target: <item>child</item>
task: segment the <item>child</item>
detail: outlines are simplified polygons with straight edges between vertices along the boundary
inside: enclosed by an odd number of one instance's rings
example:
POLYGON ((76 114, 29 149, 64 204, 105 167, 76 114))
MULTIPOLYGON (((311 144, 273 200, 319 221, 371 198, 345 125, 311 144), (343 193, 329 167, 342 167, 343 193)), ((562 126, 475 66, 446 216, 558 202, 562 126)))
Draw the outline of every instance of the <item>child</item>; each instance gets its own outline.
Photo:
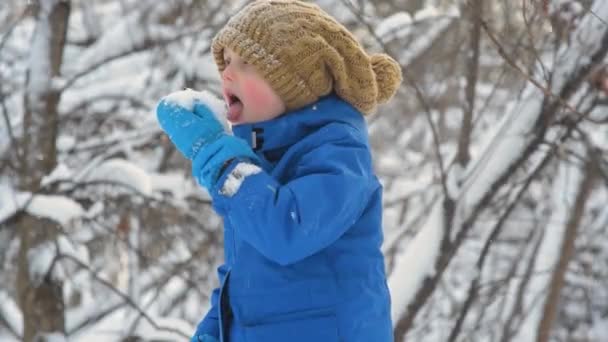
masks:
POLYGON ((218 269, 220 285, 212 294, 210 310, 200 323, 192 341, 311 342, 384 342, 393 340, 389 297, 382 254, 381 201, 382 188, 373 171, 364 115, 373 111, 378 103, 385 102, 395 93, 402 79, 399 65, 385 54, 368 55, 348 30, 315 5, 298 1, 252 1, 234 16, 213 40, 212 50, 222 78, 228 120, 232 122, 234 135, 225 132, 211 107, 198 100, 191 110, 165 98, 158 104, 157 113, 160 124, 179 150, 192 161, 193 175, 210 192, 215 210, 224 218, 225 263, 218 269))

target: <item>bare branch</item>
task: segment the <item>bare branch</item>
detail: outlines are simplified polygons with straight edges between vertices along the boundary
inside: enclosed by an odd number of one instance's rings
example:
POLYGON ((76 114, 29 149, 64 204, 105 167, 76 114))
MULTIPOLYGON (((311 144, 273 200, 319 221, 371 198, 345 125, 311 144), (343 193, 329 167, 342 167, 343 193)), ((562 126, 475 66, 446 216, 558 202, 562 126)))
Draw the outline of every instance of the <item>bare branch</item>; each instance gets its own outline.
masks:
MULTIPOLYGON (((537 178, 540 173, 546 167, 556 154, 560 145, 558 144, 552 144, 552 151, 546 154, 543 159, 535 168, 526 179, 525 183, 521 186, 513 201, 510 203, 493 228, 482 249, 476 264, 477 272, 477 276, 473 279, 469 289, 467 298, 464 303, 459 316, 450 334, 449 341, 456 341, 461 331, 464 320, 474 301, 477 297, 479 291, 480 277, 489 253, 491 246, 498 236, 513 211, 520 202, 521 199, 527 191, 533 180, 537 178)), ((564 136, 561 140, 562 143, 566 141, 574 130, 574 126, 571 126, 569 131, 564 136)))
MULTIPOLYGON (((551 120, 556 114, 556 110, 565 103, 580 86, 588 75, 590 70, 602 62, 608 52, 608 31, 605 31, 602 37, 601 43, 591 57, 588 63, 573 71, 573 73, 565 83, 558 96, 551 93, 550 97, 559 99, 552 103, 547 101, 539 111, 533 130, 534 134, 525 144, 517 158, 509 163, 491 182, 489 186, 484 187, 483 195, 475 202, 467 216, 459 226, 460 230, 456 232, 454 239, 450 241, 444 236, 441 243, 440 254, 435 260, 435 273, 425 278, 408 306, 405 314, 396 322, 395 327, 396 338, 401 338, 411 327, 416 316, 429 298, 433 294, 439 280, 461 246, 468 233, 476 223, 480 214, 515 174, 518 169, 522 167, 539 148, 550 126, 551 120)), ((444 219, 447 224, 455 224, 451 221, 453 213, 448 210, 444 210, 444 219)), ((482 19, 482 27, 489 33, 487 25, 482 19)), ((579 114, 577 120, 584 118, 584 114, 574 111, 579 114)), ((536 80, 534 86, 543 88, 536 80)), ((521 73, 526 74, 522 69, 517 67, 521 73)), ((443 231, 449 233, 450 228, 443 231)), ((544 87, 543 92, 548 91, 544 87)), ((446 209, 452 209, 448 205, 446 209)), ((504 48, 500 48, 504 53, 504 48)))
POLYGON ((116 101, 114 102, 127 101, 133 108, 141 108, 145 109, 150 107, 138 98, 134 96, 127 94, 115 93, 117 94, 102 94, 95 96, 87 98, 80 103, 62 113, 61 120, 64 120, 69 117, 76 114, 76 112, 80 111, 98 101, 116 101))
POLYGON ((564 285, 567 268, 574 254, 576 235, 585 210, 586 204, 593 190, 593 186, 597 176, 597 170, 596 165, 592 162, 588 162, 585 168, 585 172, 568 222, 562 238, 563 244, 556 268, 551 279, 549 289, 544 306, 543 315, 538 328, 537 338, 537 342, 548 342, 550 336, 551 328, 556 317, 558 310, 557 310, 561 291, 564 285))
POLYGON ((186 338, 190 338, 190 336, 181 331, 174 328, 160 325, 134 302, 130 297, 115 287, 110 283, 104 279, 98 276, 96 272, 92 272, 89 266, 78 259, 70 255, 59 253, 56 258, 66 259, 71 261, 79 267, 90 271, 91 276, 99 283, 108 288, 111 292, 115 294, 131 307, 146 321, 150 324, 156 329, 169 332, 175 333, 186 338))
POLYGON ((466 101, 458 145, 458 149, 456 159, 459 164, 463 167, 467 165, 470 159, 469 148, 472 131, 472 124, 475 107, 476 93, 476 89, 478 76, 481 36, 481 18, 483 14, 483 2, 480 0, 473 0, 473 4, 468 10, 470 30, 470 43, 466 66, 467 71, 465 92, 466 96, 466 101))
POLYGON ((59 90, 60 93, 71 87, 76 81, 105 65, 115 60, 129 56, 139 52, 144 51, 159 46, 163 46, 174 42, 189 36, 200 34, 201 29, 197 28, 192 31, 185 32, 173 37, 153 40, 147 39, 137 45, 133 46, 133 48, 127 51, 122 51, 114 55, 110 55, 83 70, 82 70, 71 76, 59 90))

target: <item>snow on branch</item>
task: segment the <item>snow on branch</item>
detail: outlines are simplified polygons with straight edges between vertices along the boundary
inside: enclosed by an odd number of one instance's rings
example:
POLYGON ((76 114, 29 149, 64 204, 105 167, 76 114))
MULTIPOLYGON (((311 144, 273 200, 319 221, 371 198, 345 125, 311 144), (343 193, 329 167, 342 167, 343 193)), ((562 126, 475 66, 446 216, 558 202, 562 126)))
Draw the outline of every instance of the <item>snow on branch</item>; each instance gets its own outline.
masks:
MULTIPOLYGON (((190 326, 186 327, 182 324, 175 324, 175 321, 164 320, 161 322, 155 317, 148 313, 142 308, 130 297, 117 288, 108 281, 99 276, 96 272, 91 269, 89 264, 82 261, 72 255, 61 255, 65 259, 74 263, 77 267, 85 269, 89 271, 92 278, 97 282, 106 288, 115 295, 119 297, 122 302, 136 311, 141 318, 147 323, 154 334, 170 334, 176 339, 189 338, 189 335, 185 333, 182 329, 190 330, 190 326)), ((74 332, 83 327, 89 323, 89 318, 68 330, 74 332)), ((109 314, 112 312, 108 312, 104 314, 109 314)))
MULTIPOLYGON (((79 78, 92 72, 101 66, 107 63, 122 57, 148 49, 152 46, 166 44, 182 38, 188 35, 195 34, 201 30, 193 29, 186 32, 176 32, 174 26, 164 25, 151 22, 142 22, 150 20, 150 16, 145 15, 147 11, 142 11, 127 16, 108 29, 96 42, 82 53, 78 59, 79 62, 68 71, 67 81, 61 82, 64 89, 69 87, 79 78)), ((169 6, 161 6, 161 10, 166 11, 170 10, 169 6)))
POLYGON ((23 319, 21 311, 10 295, 3 291, 0 291, 0 324, 6 327, 14 337, 19 338, 22 336, 23 319))
MULTIPOLYGON (((512 106, 509 112, 499 124, 497 130, 488 134, 483 153, 471 163, 466 173, 466 181, 461 190, 459 203, 466 206, 465 213, 479 205, 486 194, 491 191, 498 180, 511 170, 511 166, 520 158, 533 139, 538 138, 535 134, 534 129, 544 110, 543 106, 545 91, 530 83, 525 91, 521 101, 512 106)), ((589 14, 584 17, 578 30, 574 32, 574 38, 569 46, 563 46, 555 61, 552 81, 549 91, 556 96, 560 96, 557 102, 569 100, 561 97, 571 95, 571 89, 580 86, 581 79, 587 75, 585 71, 592 68, 591 62, 602 62, 590 60, 590 56, 600 53, 605 57, 608 47, 608 29, 599 22, 595 16, 589 14), (598 31, 598 23, 602 29, 598 31)), ((595 1, 592 11, 601 17, 608 17, 608 2, 602 1, 595 1)), ((547 113, 552 115, 556 113, 547 113)))
POLYGON ((48 342, 67 342, 66 336, 62 333, 58 332, 50 332, 52 333, 47 333, 40 335, 37 336, 37 340, 48 342))
POLYGON ((397 322, 399 318, 404 314, 408 305, 414 297, 423 283, 425 278, 433 276, 435 272, 435 261, 439 254, 443 226, 442 207, 441 201, 437 201, 434 205, 427 220, 419 232, 409 244, 407 249, 396 257, 395 264, 404 267, 393 271, 394 276, 390 277, 388 283, 392 296, 391 315, 393 322, 397 322))
POLYGON ((31 44, 28 64, 30 68, 27 93, 35 99, 30 103, 37 103, 36 99, 49 89, 51 85, 51 78, 52 74, 51 69, 50 50, 51 32, 50 13, 58 0, 40 1, 41 6, 38 20, 31 44))
POLYGON ((58 252, 54 241, 47 241, 39 245, 31 248, 27 252, 29 277, 30 283, 38 287, 48 275, 54 280, 60 280, 64 278, 65 274, 62 270, 61 265, 57 264, 57 256, 58 252))
POLYGON ((552 207, 552 213, 542 236, 542 240, 537 253, 526 293, 530 294, 525 296, 522 305, 527 314, 518 332, 518 336, 513 340, 524 341, 532 341, 537 340, 537 330, 543 314, 542 310, 545 300, 538 300, 537 295, 544 298, 551 284, 554 269, 563 251, 565 232, 567 228, 568 216, 574 212, 570 207, 576 200, 578 187, 582 182, 583 174, 577 166, 569 165, 560 165, 553 186, 552 207))
POLYGON ((61 225, 65 225, 72 220, 82 216, 85 212, 81 205, 73 200, 64 196, 52 195, 35 194, 23 192, 15 192, 8 187, 4 186, 0 186, 0 202, 2 205, 0 208, 0 222, 7 220, 19 211, 24 211, 34 216, 42 218, 46 218, 56 222, 61 225))
POLYGON ((555 59, 545 64, 553 69, 553 78, 548 91, 557 96, 547 96, 547 90, 540 88, 534 83, 529 83, 520 100, 512 105, 495 131, 487 133, 482 154, 473 159, 464 172, 465 180, 456 199, 455 216, 451 205, 449 210, 441 207, 444 201, 438 201, 427 222, 407 246, 408 250, 396 258, 395 267, 390 280, 391 288, 394 297, 393 318, 397 334, 403 334, 409 329, 421 307, 432 294, 439 278, 467 233, 474 224, 481 210, 506 183, 523 163, 529 160, 533 152, 546 153, 538 151, 549 124, 544 119, 554 117, 559 109, 581 86, 585 79, 595 66, 603 61, 608 52, 608 27, 602 24, 596 17, 608 17, 608 1, 595 1, 591 13, 583 18, 569 46, 561 49, 555 59), (420 246, 430 246, 434 251, 419 250, 420 246), (545 125, 544 130, 538 130, 537 124, 545 125), (406 281, 398 280, 397 277, 410 278, 406 281))
POLYGON ((62 280, 67 276, 66 270, 61 263, 58 262, 60 258, 69 257, 78 260, 86 265, 89 261, 88 249, 84 246, 75 246, 67 237, 62 235, 53 241, 49 240, 28 250, 29 277, 33 284, 40 284, 44 277, 49 276, 53 279, 62 280))
POLYGON ((405 49, 399 53, 398 58, 399 62, 403 65, 408 65, 418 56, 428 49, 438 37, 442 35, 449 27, 451 23, 460 16, 458 8, 452 7, 447 11, 442 12, 433 7, 427 7, 415 13, 413 19, 408 12, 398 12, 386 18, 377 25, 374 33, 377 38, 384 43, 399 39, 410 39, 405 49))
POLYGON ((152 191, 152 184, 149 176, 147 172, 138 166, 130 162, 123 159, 110 159, 97 166, 86 178, 86 181, 106 181, 110 183, 122 184, 134 189, 144 195, 149 196, 152 191))
POLYGON ((382 20, 376 27, 375 34, 386 42, 392 39, 402 38, 407 37, 414 33, 412 29, 414 25, 419 24, 424 21, 436 20, 432 23, 435 25, 445 19, 453 19, 459 17, 459 10, 453 6, 447 11, 443 12, 432 6, 428 6, 415 13, 413 17, 407 12, 398 12, 382 20))

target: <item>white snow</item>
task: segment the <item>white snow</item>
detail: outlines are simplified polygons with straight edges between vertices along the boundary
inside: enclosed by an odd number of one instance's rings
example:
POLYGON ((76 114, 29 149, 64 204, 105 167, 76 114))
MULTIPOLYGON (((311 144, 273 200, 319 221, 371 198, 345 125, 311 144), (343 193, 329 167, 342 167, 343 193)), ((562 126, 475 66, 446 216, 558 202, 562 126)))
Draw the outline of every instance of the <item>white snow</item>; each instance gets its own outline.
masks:
POLYGON ((55 259, 58 253, 54 243, 54 241, 47 241, 37 246, 29 249, 27 253, 29 268, 29 276, 30 282, 36 286, 38 286, 49 272, 52 279, 63 279, 65 274, 61 268, 61 266, 55 259))
POLYGON ((598 341, 600 341, 608 337, 608 318, 604 317, 601 317, 597 314, 593 321, 594 324, 590 330, 590 334, 592 339, 598 341))
POLYGON ((0 203, 3 205, 0 205, 0 222, 2 222, 12 215, 18 210, 19 206, 16 196, 17 195, 14 190, 9 184, 4 182, 0 182, 0 203))
POLYGON ((89 252, 85 245, 75 243, 69 239, 64 235, 60 235, 57 239, 56 242, 60 252, 63 255, 68 256, 80 261, 84 264, 89 264, 89 252))
POLYGON ((259 173, 263 170, 257 166, 253 164, 241 162, 242 163, 238 163, 228 176, 225 181, 220 191, 224 195, 230 197, 237 193, 246 177, 259 173))
MULTIPOLYGON (((150 315, 151 320, 158 326, 156 327, 146 320, 142 319, 133 334, 141 337, 143 341, 186 341, 195 329, 191 324, 183 320, 176 318, 162 317, 150 315)), ((121 341, 121 335, 124 335, 124 331, 130 322, 125 322, 124 317, 124 309, 117 310, 100 322, 99 322, 92 328, 82 333, 75 336, 74 341, 100 342, 117 341, 121 341)))
POLYGON ((30 103, 37 103, 36 98, 48 89, 51 85, 51 67, 49 58, 50 52, 49 40, 50 40, 50 29, 49 15, 52 9, 56 4, 58 0, 50 0, 41 2, 41 12, 33 37, 31 45, 28 65, 30 66, 28 85, 28 95, 35 97, 30 103))
POLYGON ((396 180, 392 187, 386 191, 384 195, 385 199, 385 202, 390 203, 397 201, 401 199, 409 197, 417 193, 421 193, 428 189, 428 185, 432 180, 432 173, 427 173, 419 176, 414 179, 404 178, 396 180))
MULTIPOLYGON (((175 173, 168 172, 164 173, 148 173, 151 181, 151 187, 153 192, 166 192, 171 193, 174 199, 181 200, 191 196, 197 197, 201 195, 205 196, 206 192, 200 192, 197 185, 188 177, 183 173, 175 173)), ((206 198, 209 199, 208 195, 206 198)))
POLYGON ((43 341, 48 342, 67 342, 66 336, 62 333, 58 332, 54 332, 50 333, 46 333, 38 337, 43 341))
POLYGON ((161 317, 151 317, 158 327, 155 327, 147 321, 142 321, 138 326, 136 333, 141 336, 144 340, 151 341, 182 341, 187 339, 183 336, 190 336, 194 330, 190 323, 177 318, 161 317))
POLYGON ((103 212, 104 208, 104 206, 103 202, 96 202, 88 208, 87 212, 84 215, 85 218, 91 219, 99 215, 103 212))
POLYGON ((70 70, 72 74, 77 74, 89 70, 103 62, 129 52, 135 51, 146 43, 146 40, 163 39, 168 40, 176 36, 174 32, 161 26, 154 26, 152 22, 147 25, 141 25, 142 18, 140 13, 137 12, 125 19, 117 22, 108 29, 95 43, 79 56, 78 61, 70 70))
MULTIPOLYGON (((486 147, 481 157, 470 163, 466 173, 466 182, 461 190, 460 203, 472 208, 478 204, 480 200, 500 175, 520 155, 532 136, 530 130, 540 114, 544 93, 533 85, 529 83, 523 97, 498 126, 498 132, 492 132, 486 142, 486 147)), ((573 41, 576 46, 569 46, 561 52, 563 56, 557 59, 571 62, 567 63, 559 63, 553 77, 553 81, 551 89, 553 93, 559 93, 566 79, 577 70, 582 55, 587 55, 599 47, 603 31, 594 29, 598 19, 591 15, 587 15, 577 34, 580 38, 573 41)), ((593 12, 601 17, 608 17, 608 2, 594 2, 593 12)))
POLYGON ((68 166, 62 163, 59 163, 51 173, 43 178, 41 182, 41 185, 45 186, 51 183, 62 180, 67 180, 71 177, 72 173, 72 169, 71 171, 68 166))
MULTIPOLYGON (((201 51, 206 50, 207 46, 199 46, 203 39, 197 39, 194 48, 190 51, 175 49, 170 50, 169 52, 176 61, 177 66, 183 71, 184 75, 190 78, 198 77, 198 78, 215 82, 219 85, 221 81, 221 78, 214 60, 212 54, 207 53, 201 56, 200 55, 201 51)), ((207 32, 202 32, 199 34, 204 34, 207 32)))
POLYGON ((62 225, 66 224, 72 220, 82 216, 84 211, 80 204, 71 199, 64 196, 52 195, 33 195, 30 193, 15 193, 7 187, 0 186, 0 201, 3 205, 0 208, 0 222, 7 219, 18 211, 23 209, 33 216, 50 219, 62 225))
POLYGON ((178 105, 192 111, 196 103, 199 102, 207 106, 220 122, 226 131, 229 131, 226 113, 226 107, 224 102, 208 91, 205 90, 201 91, 195 91, 191 89, 187 89, 180 91, 176 91, 166 96, 161 100, 178 105))
POLYGON ((391 294, 391 306, 392 310, 391 315, 394 324, 404 314, 408 305, 414 298, 424 279, 433 275, 435 271, 435 261, 439 253, 440 244, 443 234, 443 206, 441 201, 437 201, 434 205, 427 221, 422 227, 420 231, 408 245, 406 250, 395 257, 395 269, 394 269, 388 283, 391 294))
POLYGON ((379 37, 383 37, 388 34, 394 32, 398 31, 404 27, 412 24, 412 18, 409 13, 405 12, 398 12, 388 17, 378 24, 376 28, 376 33, 379 37))
MULTIPOLYGON (((533 85, 529 84, 520 102, 507 113, 496 132, 489 134, 485 144, 486 148, 482 155, 471 162, 464 174, 466 178, 465 183, 459 191, 457 213, 461 215, 460 219, 467 217, 487 192, 491 190, 491 186, 508 168, 515 159, 520 156, 532 137, 530 130, 540 114, 544 94, 533 85)), ((389 280, 393 301, 393 322, 397 322, 419 289, 425 277, 434 273, 434 266, 439 252, 440 242, 443 237, 441 201, 437 201, 426 224, 409 244, 404 252, 396 257, 394 270, 389 280)), ((576 71, 581 54, 587 55, 599 47, 604 30, 594 29, 598 20, 591 15, 587 15, 579 33, 576 47, 570 46, 562 53, 568 55, 567 60, 572 62, 558 65, 552 88, 553 93, 559 93, 567 77, 576 71)), ((600 17, 608 17, 608 1, 594 2, 593 11, 600 17)), ((549 260, 554 256, 554 250, 542 252, 549 260)), ((546 242, 547 246, 555 247, 556 240, 546 242)), ((457 233, 455 228, 453 234, 457 233)))
POLYGON ((121 184, 133 188, 144 195, 150 195, 152 191, 152 187, 150 178, 147 172, 138 166, 131 162, 123 159, 116 158, 107 160, 92 170, 86 178, 89 181, 104 181, 121 184))
POLYGON ((440 17, 429 28, 424 35, 416 36, 408 46, 399 56, 399 60, 401 64, 406 65, 410 64, 412 61, 431 46, 438 36, 442 35, 452 22, 454 18, 448 17, 440 17))
POLYGON ((4 291, 0 289, 0 317, 7 321, 11 328, 15 331, 20 335, 22 335, 23 321, 22 313, 16 302, 4 291))
MULTIPOLYGON (((469 165, 465 173, 465 181, 460 191, 459 203, 469 208, 475 207, 501 173, 505 171, 508 167, 521 153, 530 138, 529 130, 540 113, 542 97, 538 93, 536 89, 530 86, 524 99, 519 101, 509 115, 504 116, 502 122, 496 125, 497 131, 490 131, 486 151, 469 165)), ((468 209, 464 212, 468 214, 468 209)))
MULTIPOLYGON (((431 32, 437 32, 436 26, 439 26, 439 32, 446 22, 449 23, 453 18, 457 18, 460 14, 457 8, 453 6, 449 7, 446 11, 441 11, 433 6, 428 6, 415 13, 413 18, 408 12, 397 12, 391 15, 379 22, 375 30, 376 35, 386 42, 395 39, 402 39, 410 36, 416 34, 408 45, 408 50, 420 51, 420 48, 413 47, 413 45, 420 46, 429 46, 434 40, 434 35, 426 31, 424 35, 417 34, 418 33, 413 26, 427 20, 435 19, 431 32), (418 42, 415 44, 412 42, 418 42)), ((410 55, 417 55, 418 53, 410 51, 410 55)))
POLYGON ((140 56, 134 55, 129 58, 125 58, 114 62, 95 72, 92 72, 79 80, 78 86, 72 86, 62 93, 59 109, 62 113, 73 113, 76 108, 88 107, 102 113, 107 112, 118 98, 142 100, 141 89, 146 87, 149 80, 149 70, 143 69, 144 61, 140 56))
POLYGON ((545 299, 557 262, 562 252, 563 240, 568 220, 568 215, 572 212, 571 207, 575 202, 577 190, 580 184, 582 176, 579 168, 568 165, 561 165, 553 186, 553 202, 552 215, 548 221, 534 265, 533 275, 528 286, 528 295, 524 297, 524 310, 528 313, 514 340, 519 341, 535 341, 539 325, 543 315, 545 299), (543 300, 535 300, 539 295, 543 300))
POLYGON ((433 6, 428 6, 416 12, 414 16, 414 19, 418 21, 433 18, 444 14, 440 11, 440 10, 433 6))
MULTIPOLYGON (((138 129, 126 132, 122 131, 119 131, 98 137, 97 136, 85 141, 80 141, 76 146, 78 150, 89 149, 95 149, 103 146, 107 146, 103 154, 99 155, 79 171, 79 175, 87 174, 90 172, 90 168, 97 167, 98 162, 103 162, 104 156, 111 156, 119 152, 128 153, 131 148, 149 141, 150 136, 158 132, 160 129, 157 122, 145 122, 145 125, 143 125, 138 129), (100 158, 103 160, 98 160, 100 158)), ((74 176, 78 179, 81 176, 74 176)))
POLYGON ((89 257, 88 251, 84 245, 75 246, 66 236, 61 235, 54 241, 47 241, 28 250, 29 276, 31 281, 35 284, 40 283, 44 276, 49 272, 52 266, 52 271, 51 275, 53 279, 64 280, 68 273, 60 259, 54 260, 60 255, 70 256, 83 263, 88 265, 89 257))
POLYGON ((56 146, 59 152, 60 151, 66 151, 72 148, 76 145, 77 142, 75 137, 72 136, 62 135, 57 138, 56 142, 56 146))
POLYGON ((64 78, 56 76, 53 76, 51 80, 50 88, 54 90, 60 90, 64 88, 67 84, 67 80, 64 78))
MULTIPOLYGON (((26 208, 27 212, 35 216, 48 218, 54 220, 62 225, 66 225, 70 221, 83 215, 84 211, 81 205, 68 197, 55 195, 35 195, 29 204, 26 208)), ((22 194, 18 197, 25 203, 30 198, 30 194, 22 194)))

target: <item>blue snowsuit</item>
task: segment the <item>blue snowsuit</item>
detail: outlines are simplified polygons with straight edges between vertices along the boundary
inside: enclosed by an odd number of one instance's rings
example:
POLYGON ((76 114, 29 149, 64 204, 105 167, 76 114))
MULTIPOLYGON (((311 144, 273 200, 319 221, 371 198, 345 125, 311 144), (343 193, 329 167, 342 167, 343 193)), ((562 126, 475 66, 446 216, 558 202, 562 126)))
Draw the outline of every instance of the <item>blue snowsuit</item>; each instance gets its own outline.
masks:
MULTIPOLYGON (((363 117, 355 108, 334 95, 329 95, 306 107, 264 122, 234 126, 234 134, 249 142, 263 162, 263 171, 245 178, 237 192, 231 198, 219 193, 212 193, 214 208, 224 218, 224 241, 225 263, 218 268, 220 287, 212 292, 210 311, 199 324, 225 342, 338 342, 393 342, 390 312, 390 298, 386 280, 383 256, 380 249, 383 238, 381 227, 382 206, 381 202, 382 188, 373 172, 366 125, 363 117)), ((218 184, 222 184, 237 163, 233 163, 222 175, 218 184)))

